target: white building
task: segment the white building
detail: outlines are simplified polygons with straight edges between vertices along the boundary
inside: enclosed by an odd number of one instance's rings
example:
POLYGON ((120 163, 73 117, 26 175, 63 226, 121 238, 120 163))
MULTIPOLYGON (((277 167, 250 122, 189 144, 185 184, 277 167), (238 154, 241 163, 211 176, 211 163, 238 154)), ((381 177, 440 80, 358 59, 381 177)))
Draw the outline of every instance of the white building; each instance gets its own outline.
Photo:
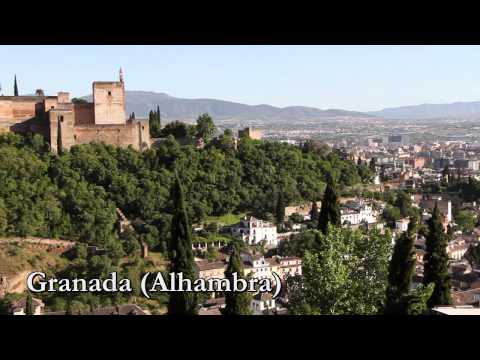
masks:
POLYGON ((365 222, 369 224, 373 224, 377 222, 378 213, 373 209, 372 205, 366 203, 362 201, 352 201, 347 203, 340 209, 341 215, 341 224, 357 225, 362 224, 360 223, 365 222))
POLYGON ((251 216, 245 216, 240 222, 240 223, 232 227, 232 234, 239 237, 249 245, 254 245, 258 244, 263 241, 265 241, 267 246, 274 247, 278 245, 277 233, 277 229, 275 225, 269 222, 258 219, 251 216))
POLYGON ((275 300, 270 293, 258 293, 254 295, 251 301, 251 307, 254 315, 264 315, 268 313, 272 314, 276 309, 275 300))
POLYGON ((408 226, 410 222, 411 221, 407 218, 404 218, 400 219, 395 222, 395 228, 396 232, 400 233, 404 232, 408 230, 408 226))

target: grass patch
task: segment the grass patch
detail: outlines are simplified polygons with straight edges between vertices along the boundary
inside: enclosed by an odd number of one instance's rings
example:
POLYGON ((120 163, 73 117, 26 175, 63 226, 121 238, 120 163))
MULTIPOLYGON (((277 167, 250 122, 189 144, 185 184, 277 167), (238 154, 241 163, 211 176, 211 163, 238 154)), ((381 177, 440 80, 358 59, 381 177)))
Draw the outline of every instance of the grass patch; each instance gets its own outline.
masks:
POLYGON ((220 216, 210 216, 206 218, 205 222, 208 223, 217 222, 219 225, 228 226, 238 223, 242 217, 243 218, 246 214, 246 213, 235 214, 230 213, 220 216))

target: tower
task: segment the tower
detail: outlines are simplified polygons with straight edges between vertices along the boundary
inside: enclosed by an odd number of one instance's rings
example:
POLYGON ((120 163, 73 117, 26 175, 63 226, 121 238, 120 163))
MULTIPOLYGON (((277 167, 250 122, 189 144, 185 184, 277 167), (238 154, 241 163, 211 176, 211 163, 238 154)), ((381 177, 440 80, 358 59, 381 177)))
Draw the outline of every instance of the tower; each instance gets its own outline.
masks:
POLYGON ((123 71, 121 67, 120 66, 119 75, 119 80, 123 85, 124 83, 123 71))

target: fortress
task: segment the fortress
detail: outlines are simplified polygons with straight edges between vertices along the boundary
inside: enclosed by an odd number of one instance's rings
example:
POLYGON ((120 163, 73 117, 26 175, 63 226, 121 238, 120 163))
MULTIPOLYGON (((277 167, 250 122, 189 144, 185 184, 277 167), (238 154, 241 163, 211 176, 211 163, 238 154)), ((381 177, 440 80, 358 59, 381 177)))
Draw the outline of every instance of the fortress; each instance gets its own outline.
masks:
POLYGON ((126 116, 125 107, 125 91, 122 71, 120 70, 120 81, 93 83, 93 102, 89 103, 71 102, 69 92, 60 92, 55 96, 46 96, 39 89, 34 96, 0 96, 0 132, 32 133, 41 134, 50 143, 52 152, 57 152, 59 146, 63 149, 68 149, 74 145, 95 142, 110 144, 125 147, 131 145, 135 149, 140 151, 150 147, 150 140, 148 120, 137 120, 126 116))

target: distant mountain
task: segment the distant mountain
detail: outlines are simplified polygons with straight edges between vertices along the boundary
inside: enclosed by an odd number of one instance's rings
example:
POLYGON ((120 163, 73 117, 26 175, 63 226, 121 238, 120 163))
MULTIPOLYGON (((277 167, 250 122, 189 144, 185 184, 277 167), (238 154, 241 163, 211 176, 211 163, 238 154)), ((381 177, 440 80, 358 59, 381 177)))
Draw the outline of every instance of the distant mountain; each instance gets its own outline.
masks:
MULTIPOLYGON (((137 118, 148 116, 148 111, 156 109, 157 105, 160 106, 162 118, 168 120, 193 120, 203 113, 209 113, 215 120, 252 120, 275 121, 304 120, 318 120, 327 118, 346 117, 373 117, 364 113, 334 109, 322 110, 310 107, 294 106, 282 108, 276 107, 269 105, 250 105, 213 99, 186 99, 173 97, 163 93, 159 93, 144 91, 126 91, 126 111, 130 113, 134 112, 137 118)), ((90 95, 83 98, 91 101, 92 97, 90 95)))
POLYGON ((369 114, 379 117, 394 119, 422 119, 445 118, 480 118, 480 101, 474 102, 459 102, 448 104, 425 104, 392 108, 387 108, 379 111, 369 112, 369 114))

